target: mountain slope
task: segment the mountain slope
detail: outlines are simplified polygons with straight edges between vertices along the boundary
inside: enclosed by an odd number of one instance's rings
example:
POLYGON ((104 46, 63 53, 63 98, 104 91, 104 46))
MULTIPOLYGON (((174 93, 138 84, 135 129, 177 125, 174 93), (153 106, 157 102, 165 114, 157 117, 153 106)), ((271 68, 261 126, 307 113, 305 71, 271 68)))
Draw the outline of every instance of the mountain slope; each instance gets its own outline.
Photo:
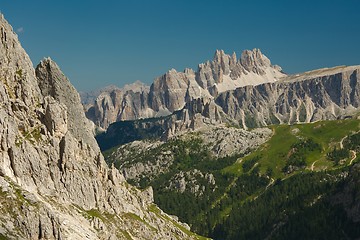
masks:
POLYGON ((152 188, 141 191, 128 185, 121 174, 114 168, 108 168, 90 130, 88 121, 83 114, 79 96, 55 63, 49 59, 44 59, 36 69, 36 75, 28 56, 21 46, 12 28, 1 14, 0 19, 1 36, 0 53, 0 175, 0 229, 1 237, 12 239, 151 239, 182 238, 195 239, 199 237, 188 231, 187 227, 164 213, 153 204, 152 188))

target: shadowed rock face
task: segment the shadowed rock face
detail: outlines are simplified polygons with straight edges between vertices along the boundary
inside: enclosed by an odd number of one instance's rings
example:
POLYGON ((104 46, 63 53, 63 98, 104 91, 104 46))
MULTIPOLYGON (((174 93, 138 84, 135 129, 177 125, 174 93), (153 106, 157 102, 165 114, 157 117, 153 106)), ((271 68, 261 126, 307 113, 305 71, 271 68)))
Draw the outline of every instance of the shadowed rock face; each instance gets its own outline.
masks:
POLYGON ((170 70, 162 76, 155 79, 150 88, 143 87, 139 89, 137 85, 130 88, 116 89, 102 92, 95 101, 92 107, 87 107, 86 113, 87 117, 93 121, 99 127, 106 128, 113 122, 124 120, 130 120, 168 115, 183 108, 186 104, 193 99, 202 98, 211 98, 216 97, 219 93, 239 87, 247 85, 256 85, 268 82, 273 82, 285 76, 281 71, 280 67, 271 65, 270 60, 257 49, 250 51, 244 51, 240 60, 237 60, 235 53, 231 56, 226 54, 221 50, 217 50, 213 60, 199 65, 196 73, 191 69, 185 69, 184 72, 178 72, 174 69, 170 70))
POLYGON ((171 218, 153 205, 153 197, 151 188, 142 192, 126 184, 122 175, 114 168, 108 168, 93 137, 81 105, 79 95, 54 62, 49 59, 43 60, 36 69, 36 75, 28 56, 21 46, 16 35, 1 14, 0 17, 0 176, 0 220, 1 224, 0 233, 10 239, 126 239, 130 237, 136 239, 148 239, 193 238, 178 227, 171 218))

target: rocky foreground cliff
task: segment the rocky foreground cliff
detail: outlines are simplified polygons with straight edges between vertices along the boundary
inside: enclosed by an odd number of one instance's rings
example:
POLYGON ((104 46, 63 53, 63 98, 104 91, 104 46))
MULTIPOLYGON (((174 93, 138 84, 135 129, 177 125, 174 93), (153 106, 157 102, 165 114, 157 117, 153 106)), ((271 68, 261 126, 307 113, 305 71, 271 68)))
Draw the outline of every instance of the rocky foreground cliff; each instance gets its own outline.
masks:
POLYGON ((44 59, 38 66, 35 71, 28 56, 21 46, 12 28, 1 14, 0 19, 0 186, 0 238, 15 239, 184 239, 197 239, 197 236, 188 231, 188 227, 163 212, 153 204, 153 194, 151 188, 141 191, 128 185, 121 174, 114 168, 109 169, 105 163, 91 131, 90 124, 83 114, 79 96, 55 63, 50 59, 44 59))

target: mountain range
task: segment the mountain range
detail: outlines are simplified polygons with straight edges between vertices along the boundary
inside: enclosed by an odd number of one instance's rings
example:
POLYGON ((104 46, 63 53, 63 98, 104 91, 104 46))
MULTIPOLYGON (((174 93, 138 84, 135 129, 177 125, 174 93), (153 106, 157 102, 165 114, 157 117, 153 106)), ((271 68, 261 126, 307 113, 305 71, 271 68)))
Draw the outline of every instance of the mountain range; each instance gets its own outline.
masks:
POLYGON ((360 66, 343 66, 321 69, 293 75, 286 75, 279 66, 272 65, 269 59, 260 52, 259 48, 251 51, 247 50, 242 53, 241 58, 237 60, 235 53, 231 56, 225 54, 222 50, 217 50, 213 60, 199 65, 196 72, 190 69, 186 69, 182 72, 178 72, 174 69, 170 70, 162 76, 155 79, 150 88, 139 82, 129 85, 124 88, 112 88, 102 91, 95 99, 92 104, 86 104, 86 116, 100 128, 107 129, 111 123, 120 121, 153 118, 174 115, 167 124, 167 135, 172 135, 176 132, 203 125, 203 122, 225 122, 245 129, 276 124, 308 123, 320 120, 343 118, 359 110, 359 87, 358 83, 360 66))
POLYGON ((170 70, 162 76, 155 79, 153 83, 149 88, 139 82, 121 89, 111 89, 103 91, 96 99, 92 106, 87 106, 86 116, 90 119, 98 126, 106 129, 112 122, 123 120, 130 120, 163 116, 171 114, 175 111, 183 109, 187 103, 195 99, 202 98, 206 100, 216 98, 219 94, 228 90, 232 90, 238 87, 249 85, 256 85, 268 82, 274 82, 287 75, 283 74, 280 67, 271 65, 270 60, 257 49, 250 51, 244 51, 238 61, 235 53, 231 56, 227 55, 221 50, 217 50, 213 60, 199 65, 196 73, 191 69, 185 69, 184 72, 178 72, 174 69, 170 70))

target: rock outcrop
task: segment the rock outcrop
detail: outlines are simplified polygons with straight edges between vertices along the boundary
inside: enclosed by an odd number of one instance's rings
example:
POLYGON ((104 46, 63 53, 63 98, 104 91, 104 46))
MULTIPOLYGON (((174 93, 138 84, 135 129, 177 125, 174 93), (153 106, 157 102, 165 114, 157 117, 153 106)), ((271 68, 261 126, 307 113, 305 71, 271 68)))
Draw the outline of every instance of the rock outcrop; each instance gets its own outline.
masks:
POLYGON ((1 14, 0 16, 1 40, 0 49, 0 205, 0 237, 11 239, 174 239, 178 238, 191 239, 196 237, 186 231, 186 226, 179 223, 156 207, 153 203, 152 188, 142 192, 128 185, 118 170, 107 166, 94 139, 82 109, 79 96, 55 63, 49 59, 43 60, 36 69, 36 75, 28 56, 21 46, 14 31, 1 14))
POLYGON ((90 119, 98 126, 106 129, 112 122, 123 120, 132 120, 142 118, 156 117, 168 115, 178 110, 183 109, 185 105, 194 99, 202 98, 207 99, 212 99, 222 92, 246 85, 256 85, 268 82, 273 82, 285 76, 280 67, 271 65, 270 60, 257 49, 251 51, 247 50, 242 53, 241 59, 237 59, 235 53, 231 56, 227 55, 221 50, 217 50, 213 60, 199 65, 196 72, 191 69, 185 69, 182 73, 172 69, 162 76, 155 79, 150 89, 144 87, 140 89, 133 87, 126 90, 119 90, 105 91, 97 97, 93 106, 86 109, 86 115, 90 119))
POLYGON ((194 195, 198 197, 204 194, 205 189, 210 187, 213 192, 216 187, 217 188, 215 179, 213 174, 209 173, 204 174, 200 170, 196 169, 185 172, 182 171, 176 174, 170 179, 169 184, 165 189, 179 191, 177 192, 183 193, 187 190, 194 195), (205 184, 201 184, 200 182, 204 182, 205 180, 205 184))
POLYGON ((87 119, 82 117, 79 113, 83 112, 83 107, 80 101, 80 97, 76 90, 65 76, 61 71, 57 64, 49 58, 45 59, 37 66, 35 71, 38 82, 39 87, 43 96, 50 96, 57 102, 64 104, 66 108, 68 129, 76 139, 82 140, 92 148, 97 150, 98 146, 93 136, 93 133, 91 132, 92 126, 87 119))

